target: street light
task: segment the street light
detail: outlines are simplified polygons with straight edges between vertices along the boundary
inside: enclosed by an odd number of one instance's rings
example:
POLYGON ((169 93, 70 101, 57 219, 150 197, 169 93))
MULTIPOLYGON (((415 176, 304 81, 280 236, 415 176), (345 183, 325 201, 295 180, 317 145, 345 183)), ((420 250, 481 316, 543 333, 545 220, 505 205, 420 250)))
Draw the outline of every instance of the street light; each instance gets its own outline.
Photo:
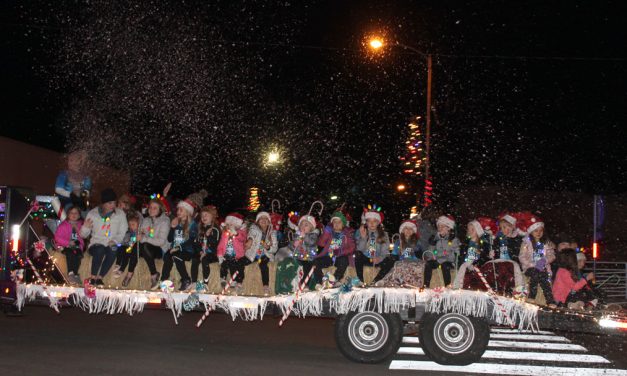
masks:
POLYGON ((278 152, 274 151, 273 151, 269 153, 267 157, 267 163, 269 164, 273 164, 278 163, 280 156, 278 152))
POLYGON ((407 187, 403 184, 398 184, 397 186, 397 190, 400 192, 404 191, 406 188, 407 187))
MULTIPOLYGON (((431 125, 431 103, 432 81, 432 54, 426 54, 417 48, 406 45, 396 41, 396 44, 392 44, 392 46, 397 46, 413 52, 427 59, 427 97, 426 99, 427 103, 426 117, 425 158, 425 181, 430 181, 430 147, 431 125)), ((382 38, 374 36, 375 37, 370 37, 368 45, 370 46, 372 50, 377 52, 382 51, 385 44, 382 38)))

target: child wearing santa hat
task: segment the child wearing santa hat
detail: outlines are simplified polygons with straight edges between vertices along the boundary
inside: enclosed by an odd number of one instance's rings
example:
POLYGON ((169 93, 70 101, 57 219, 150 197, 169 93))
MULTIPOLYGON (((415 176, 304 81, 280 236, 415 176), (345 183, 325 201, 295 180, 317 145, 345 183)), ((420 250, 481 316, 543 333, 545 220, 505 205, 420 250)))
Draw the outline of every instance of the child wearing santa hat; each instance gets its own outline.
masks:
POLYGON ((198 227, 193 218, 195 209, 195 204, 188 199, 180 201, 177 205, 176 217, 171 221, 168 239, 171 245, 170 249, 166 252, 163 258, 164 260, 161 276, 161 282, 170 279, 170 272, 174 263, 181 278, 181 282, 180 291, 186 291, 191 286, 191 280, 185 266, 185 261, 190 261, 194 254, 195 244, 198 234, 198 227))
POLYGON ((494 259, 510 260, 519 263, 518 259, 523 236, 518 230, 517 225, 517 220, 515 215, 511 213, 505 212, 498 217, 498 231, 494 238, 492 249, 494 259))
POLYGON ((314 260, 318 253, 318 248, 317 244, 320 236, 320 232, 317 228, 317 223, 315 218, 310 215, 305 215, 298 220, 298 229, 295 233, 295 239, 289 244, 289 248, 293 256, 303 268, 303 276, 299 282, 301 285, 311 269, 314 260))
POLYGON ((547 239, 544 233, 544 223, 536 216, 530 213, 525 213, 522 217, 524 230, 526 235, 522 243, 519 258, 524 274, 529 277, 529 295, 530 299, 535 299, 537 292, 537 288, 538 284, 543 291, 547 305, 554 305, 554 300, 551 285, 551 264, 555 259, 555 247, 553 243, 547 239))
POLYGON ((349 263, 348 257, 354 253, 355 247, 353 229, 347 226, 347 220, 342 212, 337 211, 332 214, 330 222, 325 228, 323 233, 319 239, 318 246, 324 248, 316 257, 314 261, 314 277, 317 284, 322 283, 323 273, 323 268, 335 265, 336 269, 334 275, 337 285, 341 284, 341 280, 344 276, 349 263))
POLYGON ((399 227, 399 238, 394 243, 393 249, 391 255, 398 261, 408 260, 417 261, 421 259, 423 251, 419 241, 420 237, 418 231, 418 227, 415 221, 409 220, 404 220, 399 227))
POLYGON ((475 273, 466 273, 469 271, 473 271, 475 267, 478 268, 489 260, 492 240, 491 241, 490 230, 485 230, 478 218, 469 222, 467 226, 467 233, 466 240, 461 248, 460 257, 461 265, 457 273, 454 285, 454 288, 470 288, 474 290, 475 286, 484 287, 482 282, 475 273))
POLYGON ((225 218, 224 227, 217 250, 218 259, 221 266, 220 271, 221 283, 223 287, 226 286, 226 279, 229 272, 233 276, 237 270, 238 274, 234 282, 236 290, 235 292, 240 294, 244 277, 244 266, 242 261, 245 257, 245 244, 247 241, 247 231, 244 225, 244 217, 238 213, 231 213, 225 218))
POLYGON ((380 269, 377 275, 372 282, 375 283, 384 278, 393 266, 395 261, 390 255, 390 242, 388 234, 383 229, 382 222, 384 217, 382 212, 372 209, 365 209, 363 217, 365 221, 355 233, 355 239, 357 252, 355 254, 355 267, 357 276, 363 285, 364 282, 363 271, 364 265, 373 266, 378 266, 380 269))
POLYGON ((220 228, 215 224, 218 216, 217 207, 210 205, 203 207, 200 211, 200 222, 197 242, 196 243, 196 250, 193 257, 191 267, 191 273, 192 281, 198 281, 198 269, 201 264, 203 277, 202 282, 202 291, 205 291, 210 278, 210 264, 218 262, 217 249, 218 243, 221 235, 220 228))
POLYGON ((451 275, 450 271, 454 266, 455 259, 459 253, 460 245, 459 239, 454 235, 455 221, 452 216, 441 216, 436 220, 437 232, 429 241, 429 249, 422 254, 425 261, 424 281, 426 287, 430 287, 430 282, 432 275, 432 270, 441 268, 442 273, 445 286, 448 286, 451 282, 451 275))
POLYGON ((241 260, 242 266, 244 267, 254 262, 258 263, 261 273, 264 294, 266 296, 270 294, 269 281, 269 272, 268 263, 274 260, 274 256, 278 248, 277 231, 273 229, 270 213, 262 211, 256 215, 255 222, 250 227, 248 233, 248 238, 250 241, 246 250, 246 257, 241 260))

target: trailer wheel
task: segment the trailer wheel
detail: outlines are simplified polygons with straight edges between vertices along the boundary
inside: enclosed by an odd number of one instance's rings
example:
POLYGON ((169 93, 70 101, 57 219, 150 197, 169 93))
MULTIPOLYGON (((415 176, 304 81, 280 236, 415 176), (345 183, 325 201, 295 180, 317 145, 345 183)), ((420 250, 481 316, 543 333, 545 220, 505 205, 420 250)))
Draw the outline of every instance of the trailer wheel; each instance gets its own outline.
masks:
POLYGON ((352 312, 338 317, 335 322, 335 337, 337 345, 342 354, 349 359, 356 362, 373 364, 382 362, 397 352, 402 340, 403 330, 403 324, 400 315, 396 314, 384 314, 369 311, 365 312, 352 312))
POLYGON ((465 316, 457 313, 434 314, 428 313, 422 317, 419 327, 419 341, 424 352, 429 358, 439 364, 454 365, 468 365, 479 360, 488 346, 490 331, 489 324, 483 319, 465 316))

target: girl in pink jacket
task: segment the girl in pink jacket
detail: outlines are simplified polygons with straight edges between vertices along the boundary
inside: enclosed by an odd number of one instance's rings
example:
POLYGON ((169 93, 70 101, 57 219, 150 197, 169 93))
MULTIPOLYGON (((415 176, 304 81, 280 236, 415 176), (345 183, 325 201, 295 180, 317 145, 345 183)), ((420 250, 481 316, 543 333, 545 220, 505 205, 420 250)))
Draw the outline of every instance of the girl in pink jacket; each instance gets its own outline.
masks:
POLYGON ((84 245, 84 240, 79 234, 83 222, 80 218, 80 210, 76 207, 71 207, 67 213, 67 219, 60 224, 55 233, 55 240, 57 247, 61 249, 66 258, 68 274, 68 282, 75 284, 81 284, 81 280, 78 272, 83 255, 84 245))
POLYGON ((598 300, 587 286, 588 281, 594 279, 593 273, 587 274, 585 278, 578 278, 579 272, 576 253, 575 249, 563 249, 560 255, 560 268, 558 269, 552 290, 555 301, 563 305, 568 303, 568 308, 582 308, 586 305, 596 306, 598 300))
POLYGON ((220 275, 222 287, 226 286, 226 278, 229 272, 233 275, 237 270, 238 274, 235 280, 236 284, 236 292, 240 292, 242 282, 244 278, 245 260, 245 253, 247 238, 247 232, 245 226, 243 226, 243 216, 238 213, 230 213, 225 219, 224 223, 225 227, 220 239, 217 249, 217 254, 220 265, 220 275))

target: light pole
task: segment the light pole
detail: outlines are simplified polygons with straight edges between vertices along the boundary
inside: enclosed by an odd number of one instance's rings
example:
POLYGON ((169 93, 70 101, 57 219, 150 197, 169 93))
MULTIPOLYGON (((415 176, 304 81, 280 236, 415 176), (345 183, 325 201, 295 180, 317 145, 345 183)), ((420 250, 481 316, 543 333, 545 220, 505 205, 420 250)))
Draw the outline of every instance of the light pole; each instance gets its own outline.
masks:
MULTIPOLYGON (((431 103, 432 83, 432 54, 427 54, 414 47, 403 44, 397 41, 396 44, 392 44, 392 46, 397 46, 415 53, 425 58, 427 63, 427 73, 426 116, 425 155, 425 182, 430 182, 430 149, 431 127, 431 111, 432 107, 431 103)), ((383 38, 379 37, 374 37, 369 40, 368 44, 373 51, 379 51, 385 47, 385 42, 383 38)))

